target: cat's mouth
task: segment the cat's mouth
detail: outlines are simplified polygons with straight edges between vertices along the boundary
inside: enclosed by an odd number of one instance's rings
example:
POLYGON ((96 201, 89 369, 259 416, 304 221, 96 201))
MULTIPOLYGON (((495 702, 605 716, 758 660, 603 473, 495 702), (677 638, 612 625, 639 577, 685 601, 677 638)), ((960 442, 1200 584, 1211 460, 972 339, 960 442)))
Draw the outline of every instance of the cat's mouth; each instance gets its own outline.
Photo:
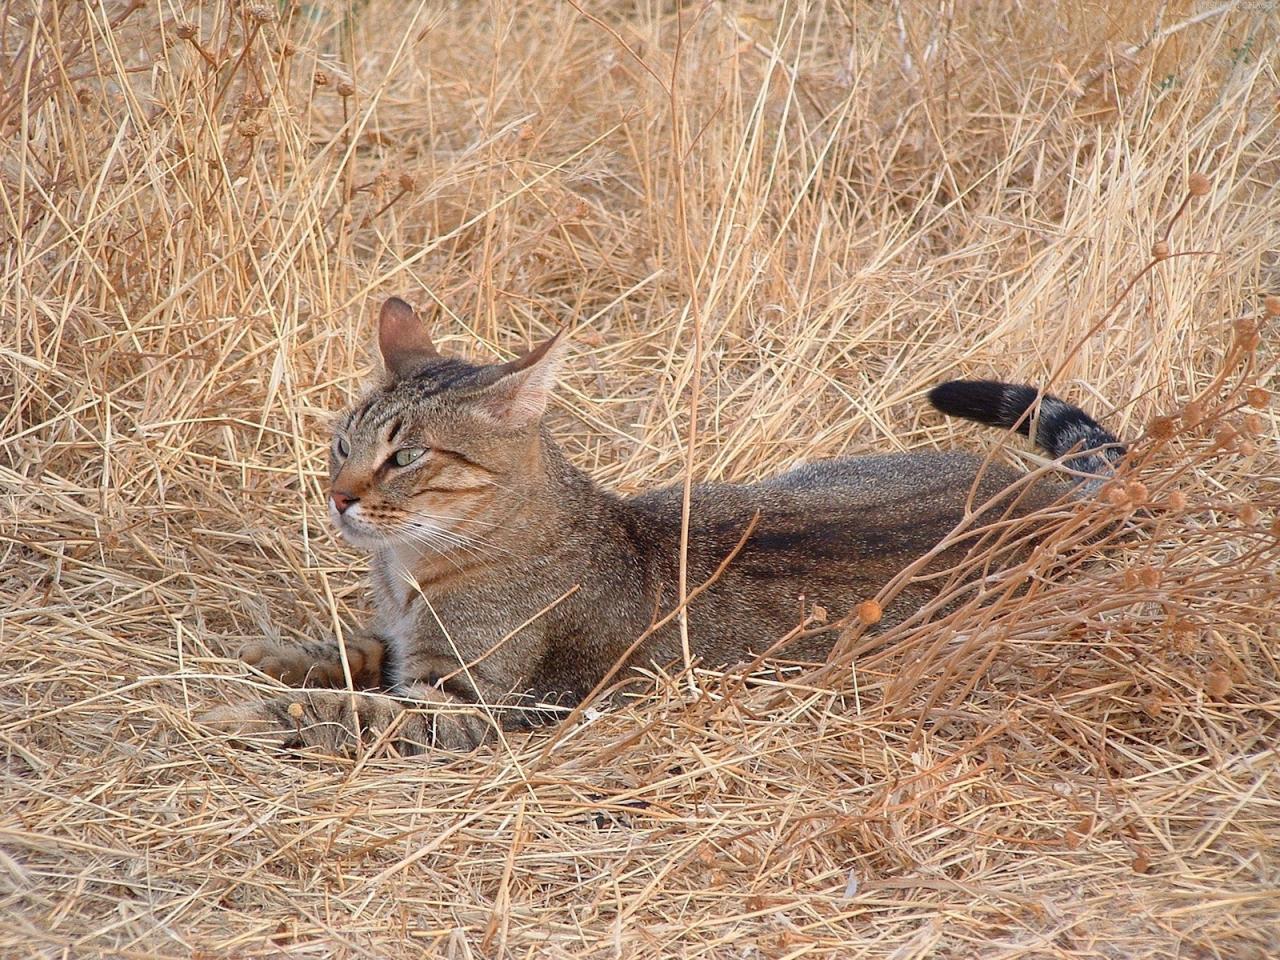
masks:
POLYGON ((369 551, 391 547, 416 547, 420 550, 435 553, 447 553, 456 548, 467 539, 449 531, 448 526, 437 520, 410 516, 397 529, 387 530, 376 526, 361 513, 359 505, 353 505, 344 513, 340 513, 330 500, 328 513, 331 521, 341 537, 352 546, 369 551))
POLYGON ((352 506, 344 513, 340 513, 330 500, 328 507, 330 520, 343 540, 357 548, 370 550, 387 545, 389 539, 386 534, 379 530, 360 514, 358 505, 352 506))

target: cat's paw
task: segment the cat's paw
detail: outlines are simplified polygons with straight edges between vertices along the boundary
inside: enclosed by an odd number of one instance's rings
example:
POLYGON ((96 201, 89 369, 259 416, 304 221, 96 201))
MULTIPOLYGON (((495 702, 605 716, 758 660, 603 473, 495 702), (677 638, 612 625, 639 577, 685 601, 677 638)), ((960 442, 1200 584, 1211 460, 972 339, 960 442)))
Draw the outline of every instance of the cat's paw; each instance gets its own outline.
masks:
MULTIPOLYGON (((227 705, 210 710, 194 718, 196 723, 232 738, 239 743, 246 745, 284 747, 294 747, 303 745, 290 712, 291 704, 283 700, 270 700, 261 702, 227 705)), ((299 705, 294 711, 300 715, 303 709, 299 705)))
POLYGON ((267 675, 289 686, 301 687, 308 684, 324 686, 329 672, 324 664, 301 650, 267 641, 254 641, 242 647, 238 654, 240 660, 267 675))
MULTIPOLYGON (((346 687, 346 678, 338 646, 314 644, 310 650, 306 645, 288 645, 260 639, 245 645, 237 654, 243 662, 289 686, 298 687, 346 687)), ((384 643, 379 636, 362 631, 356 631, 349 636, 345 647, 347 662, 353 682, 357 688, 368 688, 377 685, 380 679, 384 643)))
POLYGON ((478 709, 439 692, 413 703, 407 710, 405 702, 382 695, 355 694, 344 691, 299 691, 293 695, 216 708, 197 717, 195 721, 247 745, 285 748, 316 747, 331 755, 355 753, 370 747, 392 747, 397 754, 417 754, 436 748, 459 752, 469 751, 487 740, 492 731, 486 717, 478 709))
POLYGON ((341 691, 300 691, 293 695, 216 708, 196 718, 198 723, 228 735, 236 741, 248 745, 286 748, 317 747, 330 754, 352 753, 362 745, 367 747, 384 739, 388 735, 400 736, 406 715, 401 704, 386 697, 355 695, 341 691))

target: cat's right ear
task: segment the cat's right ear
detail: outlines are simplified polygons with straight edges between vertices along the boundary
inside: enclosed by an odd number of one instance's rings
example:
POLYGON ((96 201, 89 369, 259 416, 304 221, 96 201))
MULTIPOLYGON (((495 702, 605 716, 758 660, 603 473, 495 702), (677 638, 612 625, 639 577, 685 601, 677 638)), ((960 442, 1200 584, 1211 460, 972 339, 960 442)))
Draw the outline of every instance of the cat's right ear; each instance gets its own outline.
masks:
POLYGON ((424 363, 439 356, 430 338, 426 324, 406 301, 393 297, 383 302, 379 317, 379 348, 386 369, 395 379, 409 378, 420 369, 424 363))

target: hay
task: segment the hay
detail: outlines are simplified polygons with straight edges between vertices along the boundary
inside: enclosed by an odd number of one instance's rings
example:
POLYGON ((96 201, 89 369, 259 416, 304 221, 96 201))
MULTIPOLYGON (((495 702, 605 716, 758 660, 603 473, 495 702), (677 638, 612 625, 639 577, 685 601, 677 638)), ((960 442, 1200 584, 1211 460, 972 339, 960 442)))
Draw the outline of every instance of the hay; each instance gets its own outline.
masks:
POLYGON ((1279 323, 1261 305, 1277 280, 1275 5, 1134 2, 1117 11, 999 3, 757 4, 400 3, 265 5, 60 4, 19 0, 0 20, 0 597, 0 955, 7 957, 1263 957, 1280 943, 1276 506, 1276 414, 1265 393, 1279 323), (946 445, 991 448, 1002 439, 928 414, 921 392, 940 378, 968 373, 1048 383, 1138 441, 1140 466, 1099 520, 1060 519, 1053 544, 1016 574, 1030 591, 966 598, 947 616, 878 638, 852 629, 829 667, 778 667, 754 678, 654 675, 629 703, 462 758, 294 758, 237 750, 192 723, 193 712, 271 686, 227 657, 245 640, 320 634, 360 618, 358 562, 330 536, 322 510, 325 422, 369 370, 369 316, 392 292, 437 310, 442 341, 473 356, 505 356, 566 323, 576 348, 554 416, 574 460, 627 491, 683 477, 749 479, 813 456, 946 445), (1196 172, 1210 182, 1172 223, 1196 172), (1162 238, 1170 255, 1143 272, 1162 238))

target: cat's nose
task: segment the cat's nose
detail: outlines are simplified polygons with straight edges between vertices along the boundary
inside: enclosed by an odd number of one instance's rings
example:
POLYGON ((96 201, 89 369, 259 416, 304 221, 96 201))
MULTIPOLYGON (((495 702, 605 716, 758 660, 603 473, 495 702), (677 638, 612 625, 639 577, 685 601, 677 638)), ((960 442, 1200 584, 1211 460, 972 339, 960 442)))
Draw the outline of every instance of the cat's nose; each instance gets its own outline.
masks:
POLYGON ((353 504, 357 502, 359 498, 337 490, 332 490, 330 496, 332 501, 339 514, 345 514, 348 508, 353 504))

